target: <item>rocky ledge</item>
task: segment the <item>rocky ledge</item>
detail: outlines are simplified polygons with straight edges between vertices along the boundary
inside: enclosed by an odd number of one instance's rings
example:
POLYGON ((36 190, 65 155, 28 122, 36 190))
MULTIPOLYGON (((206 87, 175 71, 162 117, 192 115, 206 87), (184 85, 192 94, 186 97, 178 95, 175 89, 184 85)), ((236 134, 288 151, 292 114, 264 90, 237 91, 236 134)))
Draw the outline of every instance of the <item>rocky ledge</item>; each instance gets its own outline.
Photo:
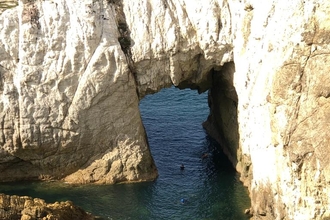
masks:
POLYGON ((17 219, 26 220, 92 220, 96 219, 95 217, 76 206, 70 201, 62 202, 56 202, 52 204, 47 203, 43 200, 38 198, 33 198, 26 196, 21 196, 0 194, 0 219, 13 220, 19 220, 17 219))

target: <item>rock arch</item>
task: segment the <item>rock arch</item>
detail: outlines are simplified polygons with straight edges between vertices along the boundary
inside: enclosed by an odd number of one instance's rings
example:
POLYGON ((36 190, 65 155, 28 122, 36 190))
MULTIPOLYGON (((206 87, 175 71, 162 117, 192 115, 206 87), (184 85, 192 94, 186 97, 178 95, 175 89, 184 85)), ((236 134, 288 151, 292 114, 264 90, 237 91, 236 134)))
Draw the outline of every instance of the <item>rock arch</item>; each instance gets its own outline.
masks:
MULTIPOLYGON (((229 147, 228 152, 246 184, 250 189, 253 214, 274 218, 325 218, 329 216, 329 163, 329 137, 325 131, 329 126, 329 51, 329 19, 326 15, 330 8, 329 2, 297 1, 283 2, 265 1, 261 4, 236 1, 210 1, 204 4, 197 0, 167 1, 163 0, 117 1, 68 1, 59 0, 55 2, 45 1, 21 1, 17 7, 5 10, 0 17, 0 63, 1 91, 0 110, 1 138, 0 163, 1 181, 36 178, 53 178, 82 183, 111 183, 119 181, 136 181, 154 179, 157 175, 148 147, 138 108, 139 99, 145 95, 171 85, 195 88, 202 91, 213 86, 211 107, 217 110, 215 97, 223 96, 222 101, 232 108, 226 112, 237 113, 238 140, 228 145, 238 146, 237 151, 229 147), (219 93, 216 83, 225 87, 225 94, 219 93), (229 81, 224 75, 232 77, 229 81)), ((231 114, 214 113, 210 120, 223 122, 231 114)), ((228 140, 234 140, 230 129, 222 125, 221 129, 228 140)), ((213 128, 211 123, 204 125, 213 128)))

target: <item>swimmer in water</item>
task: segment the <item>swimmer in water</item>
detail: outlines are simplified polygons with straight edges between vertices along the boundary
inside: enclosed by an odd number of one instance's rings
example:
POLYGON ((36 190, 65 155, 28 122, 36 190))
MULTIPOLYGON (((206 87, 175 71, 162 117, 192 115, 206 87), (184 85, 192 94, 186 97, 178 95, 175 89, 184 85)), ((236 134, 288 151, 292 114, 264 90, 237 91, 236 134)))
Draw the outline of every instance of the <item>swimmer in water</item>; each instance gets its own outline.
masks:
POLYGON ((184 170, 184 168, 185 168, 183 164, 181 164, 180 169, 180 170, 184 170))

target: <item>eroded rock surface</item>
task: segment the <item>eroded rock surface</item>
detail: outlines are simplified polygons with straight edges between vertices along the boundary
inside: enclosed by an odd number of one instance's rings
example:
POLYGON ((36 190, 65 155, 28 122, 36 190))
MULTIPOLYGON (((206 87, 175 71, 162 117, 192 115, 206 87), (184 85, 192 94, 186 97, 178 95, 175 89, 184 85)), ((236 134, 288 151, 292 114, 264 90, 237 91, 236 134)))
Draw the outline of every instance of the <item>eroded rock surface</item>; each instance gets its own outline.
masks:
POLYGON ((70 201, 62 202, 57 202, 53 204, 46 203, 44 200, 37 198, 33 198, 26 196, 18 196, 14 195, 12 196, 0 194, 0 219, 13 220, 51 220, 72 220, 76 219, 85 220, 92 220, 96 218, 87 213, 80 208, 76 206, 70 201))
POLYGON ((115 6, 105 1, 53 1, 20 1, 17 8, 4 11, 0 19, 1 33, 0 53, 1 57, 0 67, 1 75, 1 159, 0 168, 2 181, 22 179, 45 178, 64 179, 68 182, 81 183, 112 183, 126 181, 152 180, 158 175, 147 145, 145 132, 142 124, 138 106, 138 98, 134 78, 128 67, 125 55, 118 40, 119 36, 115 6))
POLYGON ((55 178, 77 183, 113 183, 119 181, 153 180, 157 174, 148 146, 137 103, 144 95, 158 91, 173 84, 180 88, 191 88, 210 92, 209 103, 212 112, 204 126, 223 146, 226 153, 241 174, 242 181, 249 187, 252 204, 251 212, 257 217, 272 219, 325 219, 329 217, 330 175, 328 136, 330 109, 329 41, 330 19, 328 14, 330 3, 326 1, 298 0, 289 1, 183 0, 152 0, 69 1, 58 0, 54 1, 19 1, 17 8, 5 10, 0 17, 0 75, 1 141, 0 160, 1 181, 36 178, 55 178))

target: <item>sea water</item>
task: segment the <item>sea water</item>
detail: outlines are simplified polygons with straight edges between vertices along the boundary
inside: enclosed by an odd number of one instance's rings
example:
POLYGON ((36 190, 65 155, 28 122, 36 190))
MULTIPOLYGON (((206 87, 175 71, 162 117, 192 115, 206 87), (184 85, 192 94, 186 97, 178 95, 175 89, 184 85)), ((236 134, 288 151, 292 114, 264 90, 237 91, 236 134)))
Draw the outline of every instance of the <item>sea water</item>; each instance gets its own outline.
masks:
POLYGON ((168 89, 163 89, 158 93, 144 97, 140 103, 140 110, 147 133, 152 154, 159 172, 159 177, 153 182, 97 186, 93 185, 77 186, 66 185, 62 183, 40 182, 9 183, 0 185, 0 193, 32 196, 42 198, 49 202, 70 200, 87 211, 107 219, 137 219, 156 220, 160 219, 197 220, 213 220, 217 219, 230 220, 248 219, 243 213, 245 209, 250 207, 250 201, 247 190, 241 183, 237 174, 231 164, 221 151, 217 143, 205 133, 201 125, 206 119, 209 113, 206 93, 200 94, 192 90, 180 90, 173 87, 168 89), (184 170, 180 169, 181 165, 184 165, 184 170))

